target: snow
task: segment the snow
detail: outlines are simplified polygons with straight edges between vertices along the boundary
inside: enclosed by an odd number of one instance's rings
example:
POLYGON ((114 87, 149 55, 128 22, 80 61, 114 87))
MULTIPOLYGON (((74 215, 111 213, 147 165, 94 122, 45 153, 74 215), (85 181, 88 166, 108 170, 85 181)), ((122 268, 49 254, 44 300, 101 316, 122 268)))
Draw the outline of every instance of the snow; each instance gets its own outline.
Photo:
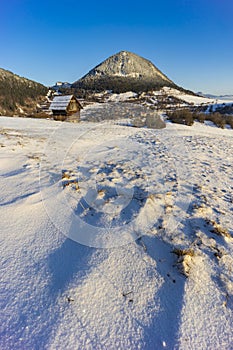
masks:
POLYGON ((162 90, 167 93, 184 101, 188 103, 194 103, 195 105, 206 104, 211 104, 216 102, 216 100, 205 97, 190 95, 176 89, 168 87, 164 87, 162 90))
POLYGON ((168 123, 166 129, 156 130, 127 127, 114 120, 97 123, 83 122, 75 124, 33 119, 0 117, 1 248, 1 306, 0 349, 24 349, 232 349, 233 339, 233 257, 233 189, 232 185, 233 131, 220 129, 197 123, 190 127, 168 123))
POLYGON ((222 99, 211 98, 199 96, 190 95, 176 89, 168 87, 164 87, 157 93, 161 94, 163 92, 178 98, 183 101, 197 105, 201 105, 204 104, 208 105, 209 104, 213 104, 217 106, 220 106, 225 103, 225 104, 229 104, 233 103, 233 98, 231 101, 228 99, 220 98, 222 99))
POLYGON ((66 109, 70 101, 73 96, 74 95, 68 95, 64 96, 55 96, 53 99, 49 108, 51 110, 59 110, 66 109))
POLYGON ((111 94, 108 99, 109 102, 119 102, 126 101, 131 98, 135 98, 139 95, 137 93, 129 91, 130 92, 120 93, 119 94, 115 93, 111 94))

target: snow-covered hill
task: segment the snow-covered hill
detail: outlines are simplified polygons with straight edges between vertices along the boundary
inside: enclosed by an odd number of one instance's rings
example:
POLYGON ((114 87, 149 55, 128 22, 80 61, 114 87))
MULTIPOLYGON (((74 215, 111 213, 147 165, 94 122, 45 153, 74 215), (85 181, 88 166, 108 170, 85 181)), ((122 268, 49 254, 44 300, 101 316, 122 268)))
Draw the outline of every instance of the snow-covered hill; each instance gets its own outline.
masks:
POLYGON ((187 104, 192 104, 196 106, 201 105, 212 105, 219 106, 229 104, 233 104, 233 98, 228 98, 224 99, 223 97, 220 99, 203 96, 191 95, 173 88, 165 87, 158 93, 164 92, 167 94, 171 95, 181 100, 182 101, 189 103, 187 104))
POLYGON ((1 247, 1 309, 0 348, 5 350, 22 349, 159 349, 231 349, 233 342, 233 257, 233 208, 232 165, 233 131, 194 124, 192 128, 168 123, 166 129, 156 130, 126 126, 118 121, 104 121, 97 124, 84 121, 77 125, 50 121, 1 117, 0 122, 1 247))

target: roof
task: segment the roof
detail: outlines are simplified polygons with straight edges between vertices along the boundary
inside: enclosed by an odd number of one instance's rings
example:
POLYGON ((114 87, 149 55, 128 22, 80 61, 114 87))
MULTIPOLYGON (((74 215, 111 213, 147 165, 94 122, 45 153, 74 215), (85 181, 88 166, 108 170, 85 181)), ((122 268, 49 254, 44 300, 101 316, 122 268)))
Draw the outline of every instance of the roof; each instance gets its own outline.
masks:
POLYGON ((49 109, 52 110, 66 110, 73 96, 74 95, 68 95, 64 96, 55 96, 52 101, 49 109))

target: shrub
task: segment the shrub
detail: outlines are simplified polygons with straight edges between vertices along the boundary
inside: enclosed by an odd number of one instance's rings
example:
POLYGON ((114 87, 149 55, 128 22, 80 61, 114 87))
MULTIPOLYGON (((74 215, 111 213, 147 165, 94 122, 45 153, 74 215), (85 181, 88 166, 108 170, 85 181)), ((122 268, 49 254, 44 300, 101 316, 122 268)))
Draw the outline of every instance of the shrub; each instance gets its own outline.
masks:
POLYGON ((146 116, 146 126, 149 128, 154 129, 158 129, 165 128, 166 126, 166 125, 160 118, 158 114, 151 114, 146 116))
POLYGON ((200 123, 204 123, 204 122, 206 119, 206 115, 203 113, 199 113, 195 114, 195 119, 197 119, 200 123))
POLYGON ((230 125, 233 130, 233 116, 227 116, 225 117, 226 123, 226 124, 230 125))
POLYGON ((223 117, 219 112, 214 112, 216 113, 213 113, 209 115, 208 116, 208 120, 212 121, 215 125, 221 128, 225 128, 224 127, 226 123, 226 119, 225 121, 224 115, 223 117))
POLYGON ((132 120, 132 126, 135 127, 139 127, 137 128, 143 127, 145 126, 145 122, 144 119, 143 119, 139 117, 134 117, 132 120))
POLYGON ((194 121, 193 114, 190 110, 186 109, 180 109, 182 110, 178 110, 174 111, 168 115, 169 118, 172 122, 180 124, 184 124, 189 126, 193 125, 194 121))

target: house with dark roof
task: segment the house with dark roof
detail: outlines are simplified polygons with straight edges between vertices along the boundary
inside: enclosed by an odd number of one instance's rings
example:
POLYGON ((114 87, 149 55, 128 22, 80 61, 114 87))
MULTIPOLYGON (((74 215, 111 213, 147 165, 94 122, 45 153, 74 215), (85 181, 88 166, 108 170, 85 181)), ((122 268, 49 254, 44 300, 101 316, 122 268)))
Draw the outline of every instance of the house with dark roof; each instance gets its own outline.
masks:
POLYGON ((63 95, 59 96, 55 96, 52 101, 49 108, 52 112, 55 120, 60 120, 65 121, 63 120, 69 121, 76 122, 80 121, 80 110, 83 108, 77 98, 73 95, 63 95))

